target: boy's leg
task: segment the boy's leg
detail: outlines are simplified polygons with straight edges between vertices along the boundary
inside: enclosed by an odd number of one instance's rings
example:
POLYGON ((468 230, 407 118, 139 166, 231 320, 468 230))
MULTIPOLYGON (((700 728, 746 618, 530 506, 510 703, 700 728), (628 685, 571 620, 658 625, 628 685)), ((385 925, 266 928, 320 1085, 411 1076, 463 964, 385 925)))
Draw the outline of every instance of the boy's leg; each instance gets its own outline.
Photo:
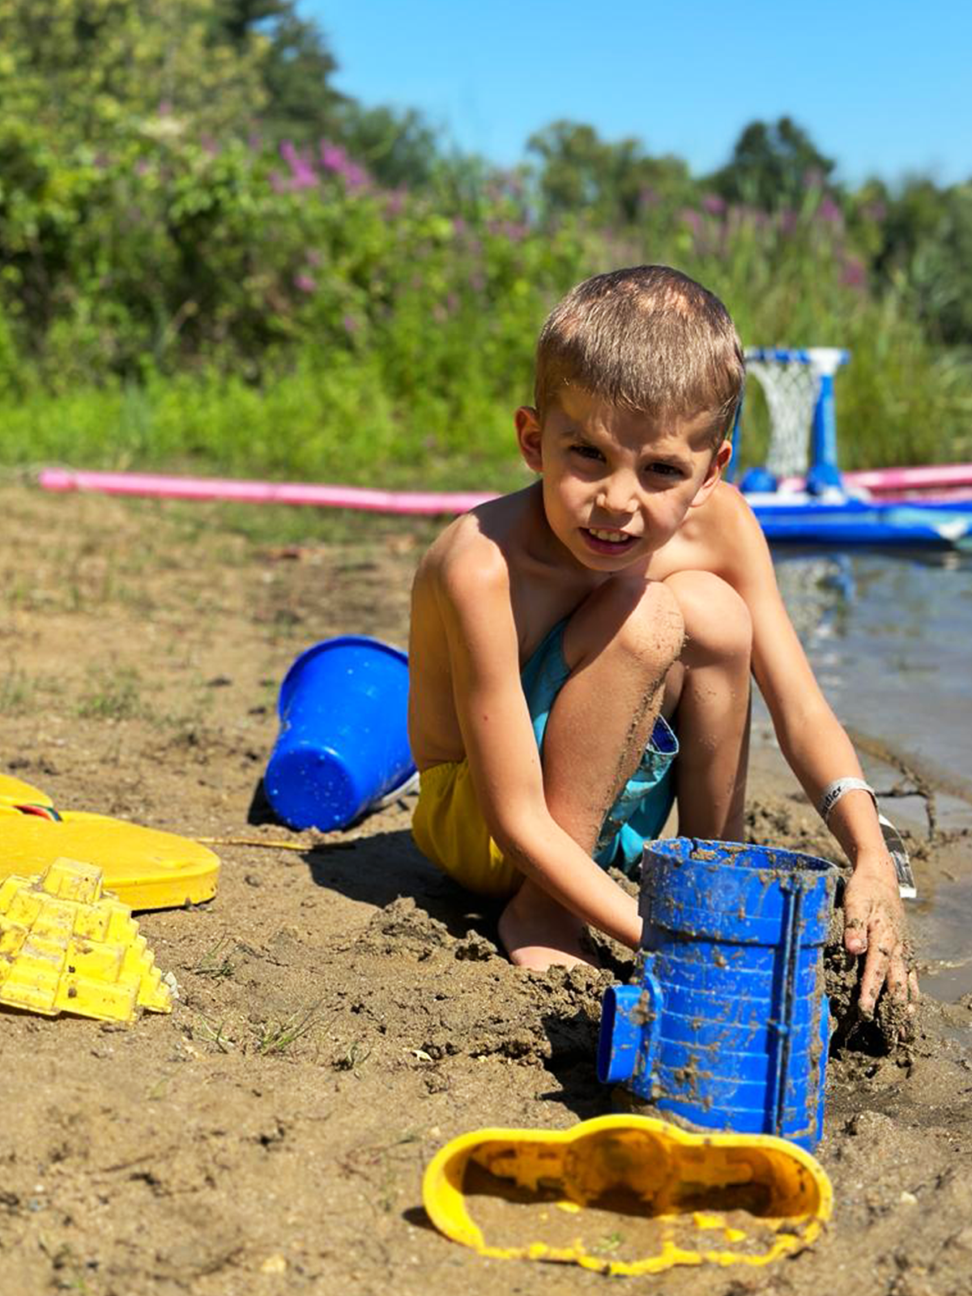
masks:
POLYGON ((664 705, 665 716, 678 712, 676 724, 680 751, 674 766, 680 835, 712 839, 741 840, 743 834, 749 733, 752 624, 746 603, 727 583, 708 572, 680 572, 664 582, 676 597, 685 623, 685 644, 679 661, 669 674, 664 705))
MULTIPOLYGON (((553 819, 591 854, 609 809, 639 762, 661 708, 666 675, 682 646, 683 622, 675 596, 665 585, 614 579, 603 584, 576 609, 564 632, 564 655, 571 672, 551 707, 543 743, 544 794, 553 819)), ((528 878, 502 912, 498 935, 514 963, 534 968, 590 962, 582 941, 584 924, 528 878)))

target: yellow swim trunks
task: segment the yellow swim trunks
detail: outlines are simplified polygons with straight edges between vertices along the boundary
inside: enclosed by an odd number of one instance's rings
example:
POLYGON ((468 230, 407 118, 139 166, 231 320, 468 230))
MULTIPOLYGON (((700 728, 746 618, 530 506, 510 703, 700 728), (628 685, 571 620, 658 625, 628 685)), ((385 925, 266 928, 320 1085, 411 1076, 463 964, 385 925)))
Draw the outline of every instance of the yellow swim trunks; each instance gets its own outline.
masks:
MULTIPOLYGON (((491 837, 481 813, 467 761, 437 764, 421 772, 419 797, 413 818, 412 830, 417 846, 431 861, 465 887, 486 897, 505 898, 515 893, 523 875, 505 859, 499 846, 491 837)), ((603 868, 616 867, 629 874, 639 870, 644 842, 658 837, 674 801, 673 762, 678 751, 678 739, 660 716, 637 768, 606 817, 593 857, 603 868)), ((569 672, 563 653, 564 621, 556 624, 522 670, 521 678, 540 754, 550 709, 569 672)))
POLYGON ((421 773, 419 799, 413 816, 412 831, 416 843, 425 856, 467 889, 488 897, 504 898, 514 894, 523 876, 514 866, 506 861, 499 847, 491 837, 481 814, 468 763, 464 760, 435 765, 421 773))

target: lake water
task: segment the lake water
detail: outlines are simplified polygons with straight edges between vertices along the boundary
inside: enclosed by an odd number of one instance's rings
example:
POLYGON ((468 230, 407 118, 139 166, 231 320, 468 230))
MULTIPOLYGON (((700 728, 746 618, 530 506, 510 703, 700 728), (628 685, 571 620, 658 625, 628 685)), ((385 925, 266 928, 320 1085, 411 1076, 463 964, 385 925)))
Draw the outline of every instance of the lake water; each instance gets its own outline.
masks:
MULTIPOLYGON (((842 723, 852 732, 871 780, 887 788, 901 780, 894 760, 935 783, 939 827, 953 832, 972 831, 972 555, 949 553, 815 553, 778 550, 774 555, 780 589, 821 686, 842 723)), ((950 879, 924 890, 918 867, 919 900, 908 905, 919 951, 937 962, 927 986, 938 996, 949 998, 972 990, 972 839, 959 840, 950 879)), ((883 805, 886 813, 920 830, 927 824, 922 800, 911 797, 883 805)))

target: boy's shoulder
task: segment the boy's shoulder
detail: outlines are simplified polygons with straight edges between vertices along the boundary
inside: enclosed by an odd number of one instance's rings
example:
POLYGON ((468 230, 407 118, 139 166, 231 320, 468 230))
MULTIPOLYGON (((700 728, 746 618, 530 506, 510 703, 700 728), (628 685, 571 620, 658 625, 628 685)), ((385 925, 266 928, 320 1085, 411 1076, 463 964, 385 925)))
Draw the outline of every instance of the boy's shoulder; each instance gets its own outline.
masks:
POLYGON ((766 549, 765 539, 754 513, 743 495, 732 484, 720 482, 702 506, 689 511, 673 540, 666 548, 665 559, 666 575, 684 566, 694 569, 710 569, 722 575, 728 570, 746 566, 766 549))
POLYGON ((510 579, 505 527, 496 523, 503 521, 494 516, 501 501, 491 501, 454 520, 436 539, 422 558, 416 574, 416 585, 434 589, 453 602, 461 602, 493 592, 508 591, 510 579))
POLYGON ((419 567, 420 576, 450 588, 465 589, 509 584, 511 565, 515 565, 522 532, 533 507, 529 489, 490 500, 456 519, 438 536, 424 556, 419 567))

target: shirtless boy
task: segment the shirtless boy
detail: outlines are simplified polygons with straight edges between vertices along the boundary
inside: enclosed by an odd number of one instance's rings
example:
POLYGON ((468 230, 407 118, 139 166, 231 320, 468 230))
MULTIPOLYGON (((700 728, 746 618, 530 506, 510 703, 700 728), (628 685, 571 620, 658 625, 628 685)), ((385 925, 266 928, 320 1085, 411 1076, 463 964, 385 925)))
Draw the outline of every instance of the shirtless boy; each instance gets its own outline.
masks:
MULTIPOLYGON (((683 836, 742 839, 752 672, 768 705, 781 749, 814 806, 835 779, 862 778, 856 755, 815 680, 779 595, 767 545, 746 500, 720 479, 731 455, 730 435, 745 376, 739 339, 722 303, 694 281, 667 267, 643 266, 593 277, 576 287, 552 312, 537 343, 535 405, 518 408, 514 421, 521 455, 540 480, 456 519, 433 544, 418 568, 413 591, 410 655, 410 738, 422 785, 412 827, 419 848, 442 869, 475 892, 508 899, 499 921, 499 936, 513 963, 533 968, 591 960, 583 935, 588 923, 635 949, 642 932, 636 902, 604 870, 637 868, 643 841, 658 836, 674 798, 683 836)), ((883 983, 901 1001, 918 992, 906 966, 902 912, 894 870, 868 790, 843 794, 827 820, 854 869, 845 891, 845 945, 850 953, 867 952, 860 1007, 870 1013, 883 983)))

